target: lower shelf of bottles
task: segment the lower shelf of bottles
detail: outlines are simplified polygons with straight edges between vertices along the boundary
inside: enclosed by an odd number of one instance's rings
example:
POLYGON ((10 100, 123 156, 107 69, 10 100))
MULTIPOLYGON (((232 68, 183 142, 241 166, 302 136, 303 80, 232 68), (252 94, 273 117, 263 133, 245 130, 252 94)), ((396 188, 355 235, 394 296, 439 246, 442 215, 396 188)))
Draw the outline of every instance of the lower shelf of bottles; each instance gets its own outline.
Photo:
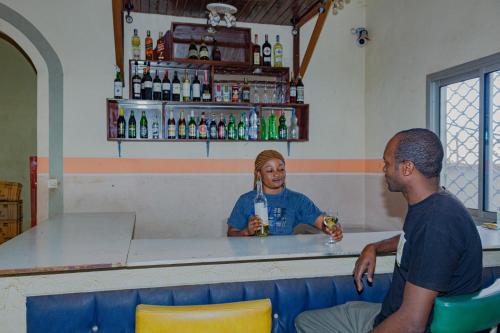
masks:
POLYGON ((115 99, 107 99, 107 115, 108 141, 127 142, 207 142, 225 142, 229 143, 244 142, 301 142, 308 141, 309 106, 305 104, 284 104, 218 103, 170 102, 115 99), (241 136, 238 140, 238 128, 241 123, 241 136), (123 110, 123 118, 119 119, 120 110, 123 110), (215 123, 217 127, 217 135, 213 131, 215 123), (181 127, 179 119, 184 119, 181 127), (236 139, 232 136, 236 130, 236 139), (193 138, 189 139, 190 134, 193 138))

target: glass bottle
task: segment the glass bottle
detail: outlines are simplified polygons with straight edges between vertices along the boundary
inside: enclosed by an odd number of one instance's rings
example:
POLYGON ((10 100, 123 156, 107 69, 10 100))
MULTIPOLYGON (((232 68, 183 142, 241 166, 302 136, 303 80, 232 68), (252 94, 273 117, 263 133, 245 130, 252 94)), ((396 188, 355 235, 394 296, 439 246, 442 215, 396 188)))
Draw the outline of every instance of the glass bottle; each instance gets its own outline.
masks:
POLYGON ((253 108, 250 114, 249 125, 249 129, 248 134, 249 140, 257 140, 258 136, 258 119, 257 114, 254 109, 253 108))
POLYGON ((171 82, 168 76, 168 70, 165 70, 164 79, 163 77, 162 84, 162 100, 167 101, 171 100, 170 99, 171 89, 171 82))
POLYGON ((159 139, 159 127, 158 114, 157 116, 156 114, 155 119, 152 124, 152 138, 155 139, 159 139))
POLYGON ((262 116, 260 120, 260 131, 261 140, 267 140, 269 139, 268 134, 266 123, 266 120, 264 114, 262 114, 262 116))
POLYGON ((147 30, 147 35, 145 39, 145 59, 148 60, 153 60, 153 39, 152 39, 150 30, 147 30))
POLYGON ((180 101, 181 95, 181 85, 180 81, 178 77, 177 71, 174 71, 174 77, 172 83, 172 101, 180 101))
POLYGON ((128 128, 128 138, 131 139, 136 139, 137 137, 136 125, 136 121, 133 110, 132 109, 129 117, 128 128))
POLYGON ((208 80, 208 73, 205 69, 204 74, 204 80, 202 97, 202 101, 205 102, 211 102, 212 100, 211 89, 208 80))
POLYGON ((238 123, 238 127, 237 132, 238 140, 248 140, 247 136, 245 135, 247 134, 246 127, 246 116, 245 112, 243 112, 240 117, 240 122, 238 123))
POLYGON ((133 77, 132 78, 132 95, 133 99, 141 99, 142 95, 141 94, 141 82, 142 80, 140 76, 137 72, 138 68, 138 63, 139 62, 135 61, 134 66, 135 73, 133 77))
POLYGON ((143 139, 147 139, 148 137, 148 123, 145 111, 142 111, 142 115, 140 121, 140 138, 143 139))
POLYGON ((264 66, 271 66, 271 62, 272 54, 271 56, 272 50, 271 45, 268 41, 268 36, 269 35, 265 34, 265 41, 262 47, 262 51, 263 63, 264 66))
POLYGON ((242 101, 246 103, 249 103, 250 101, 250 85, 248 84, 248 80, 246 77, 244 80, 244 84, 242 88, 242 101))
POLYGON ((195 76, 192 85, 192 100, 195 101, 201 101, 201 84, 199 80, 197 71, 195 71, 195 76))
POLYGON ((288 134, 289 139, 298 140, 300 132, 299 131, 298 119, 296 115, 296 114, 295 110, 292 115, 291 122, 289 130, 289 136, 288 134))
POLYGON ((273 67, 283 67, 283 47, 281 43, 280 44, 280 39, 279 35, 276 35, 276 42, 273 47, 273 52, 274 58, 273 67))
POLYGON ((188 58, 191 59, 199 59, 199 55, 198 50, 193 37, 191 37, 191 40, 188 52, 188 58))
POLYGON ((183 101, 185 102, 189 102, 191 98, 191 85, 187 70, 185 70, 184 80, 182 88, 183 101))
POLYGON ((124 110, 123 108, 120 108, 118 120, 117 118, 117 138, 125 138, 125 133, 126 123, 125 119, 124 110))
POLYGON ((237 133, 235 121, 233 114, 230 114, 228 126, 228 139, 231 140, 236 140, 237 138, 237 133))
POLYGON ((224 117, 222 113, 220 115, 220 120, 218 124, 218 139, 226 139, 226 133, 225 126, 226 128, 224 117))
POLYGON ((304 85, 302 81, 301 75, 299 73, 296 86, 297 91, 297 95, 296 102, 300 104, 303 104, 304 102, 304 85))
POLYGON ((215 39, 214 38, 214 43, 212 53, 212 59, 215 61, 221 61, 221 52, 219 48, 215 39))
POLYGON ((258 35, 256 34, 254 35, 253 54, 253 65, 260 66, 261 64, 261 49, 259 44, 258 43, 258 35))
POLYGON ((153 81, 153 100, 161 100, 162 98, 162 83, 160 79, 158 74, 158 70, 156 70, 155 75, 155 77, 153 81))
POLYGON ((173 111, 171 110, 169 115, 169 119, 167 123, 167 138, 170 139, 175 139, 176 137, 176 123, 174 118, 173 111))
POLYGON ((178 138, 181 139, 186 139, 187 135, 186 130, 186 123, 183 110, 181 110, 179 118, 178 127, 178 138))
POLYGON ((136 29, 134 29, 134 33, 131 40, 132 50, 132 59, 136 60, 140 60, 140 38, 138 35, 138 30, 136 29))
POLYGON ((197 138, 196 133, 197 135, 197 128, 194 116, 194 112, 195 111, 191 110, 190 119, 188 125, 188 138, 191 139, 195 139, 197 138))
POLYGON ((205 114, 206 113, 202 112, 200 121, 198 127, 198 138, 201 139, 207 139, 208 137, 207 124, 205 118, 205 114))
POLYGON ((221 85, 222 84, 218 83, 216 84, 215 95, 215 101, 217 102, 221 102, 223 101, 221 85))
POLYGON ((163 34, 160 30, 159 35, 159 37, 157 41, 156 53, 157 57, 158 60, 161 61, 165 59, 165 42, 163 36, 163 34))
POLYGON ((261 180, 257 180, 256 185, 256 195, 254 199, 254 211, 255 215, 259 217, 262 223, 262 227, 254 234, 257 236, 268 236, 269 232, 269 228, 268 209, 267 200, 263 192, 261 180))
POLYGON ((274 111, 272 111, 268 119, 268 136, 269 140, 276 140, 278 139, 277 126, 277 122, 276 117, 274 113, 274 111))
POLYGON ((206 44, 204 40, 202 39, 199 52, 199 56, 200 60, 209 60, 209 52, 206 44))
POLYGON ((209 135, 210 139, 217 139, 218 137, 217 128, 216 117, 215 113, 212 113, 211 120, 209 128, 209 135))
POLYGON ((145 74, 143 78, 143 94, 142 99, 147 100, 152 100, 153 85, 153 81, 151 76, 150 73, 150 66, 149 62, 148 62, 145 68, 145 74))
POLYGON ((294 79, 293 72, 292 72, 290 81, 289 85, 290 97, 290 103, 296 103, 297 99, 296 100, 297 94, 297 90, 294 79))
POLYGON ((123 87, 121 77, 120 69, 118 68, 116 72, 116 76, 114 82, 114 98, 117 99, 122 99, 123 97, 123 87))
POLYGON ((281 140, 286 140, 287 138, 288 133, 286 123, 286 118, 284 114, 284 113, 283 109, 279 118, 278 134, 278 138, 281 140))

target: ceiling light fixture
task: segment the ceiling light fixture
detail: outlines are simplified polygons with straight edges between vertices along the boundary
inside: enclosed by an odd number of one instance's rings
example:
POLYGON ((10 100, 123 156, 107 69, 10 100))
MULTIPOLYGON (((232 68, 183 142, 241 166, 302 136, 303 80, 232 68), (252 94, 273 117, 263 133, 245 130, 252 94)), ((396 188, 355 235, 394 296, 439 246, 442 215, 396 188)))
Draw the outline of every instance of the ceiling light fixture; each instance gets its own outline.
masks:
POLYGON ((224 15, 224 20, 228 29, 236 24, 236 17, 233 15, 237 12, 237 8, 231 5, 226 4, 222 3, 211 3, 207 4, 208 16, 208 24, 212 26, 212 27, 216 27, 221 21, 221 16, 219 15, 224 15))

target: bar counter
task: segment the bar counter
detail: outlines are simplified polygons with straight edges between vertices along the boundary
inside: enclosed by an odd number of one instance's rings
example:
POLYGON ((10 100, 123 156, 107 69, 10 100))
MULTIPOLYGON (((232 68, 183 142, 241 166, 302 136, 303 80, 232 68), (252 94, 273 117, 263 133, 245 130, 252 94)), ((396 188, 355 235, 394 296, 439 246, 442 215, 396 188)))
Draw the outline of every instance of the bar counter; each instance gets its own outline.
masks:
MULTIPOLYGON (((214 283, 344 275, 350 275, 361 249, 368 243, 393 236, 399 232, 377 232, 345 233, 342 241, 332 246, 326 245, 327 236, 322 234, 290 236, 199 239, 133 239, 135 217, 134 213, 67 214, 47 221, 0 246, 0 320, 3 332, 26 332, 26 297, 31 296, 97 291, 214 283)), ((483 265, 487 267, 500 266, 500 230, 489 230, 479 227, 483 248, 483 265)), ((377 257, 376 274, 392 272, 394 263, 394 254, 377 257)))

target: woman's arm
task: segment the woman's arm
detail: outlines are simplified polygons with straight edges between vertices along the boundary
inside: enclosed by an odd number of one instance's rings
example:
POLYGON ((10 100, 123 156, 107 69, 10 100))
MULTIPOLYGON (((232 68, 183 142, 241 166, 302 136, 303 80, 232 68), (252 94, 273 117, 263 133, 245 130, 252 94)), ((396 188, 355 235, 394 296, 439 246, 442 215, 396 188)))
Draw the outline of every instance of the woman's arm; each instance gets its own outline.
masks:
POLYGON ((238 229, 228 225, 227 237, 228 236, 251 236, 255 234, 255 232, 259 230, 262 224, 260 218, 257 216, 251 216, 248 222, 247 227, 241 230, 238 229))
POLYGON ((320 214, 316 219, 314 223, 314 226, 318 229, 329 235, 333 236, 334 240, 336 241, 340 241, 343 237, 343 233, 342 228, 336 228, 333 232, 329 229, 326 228, 323 222, 324 218, 324 214, 320 214))

